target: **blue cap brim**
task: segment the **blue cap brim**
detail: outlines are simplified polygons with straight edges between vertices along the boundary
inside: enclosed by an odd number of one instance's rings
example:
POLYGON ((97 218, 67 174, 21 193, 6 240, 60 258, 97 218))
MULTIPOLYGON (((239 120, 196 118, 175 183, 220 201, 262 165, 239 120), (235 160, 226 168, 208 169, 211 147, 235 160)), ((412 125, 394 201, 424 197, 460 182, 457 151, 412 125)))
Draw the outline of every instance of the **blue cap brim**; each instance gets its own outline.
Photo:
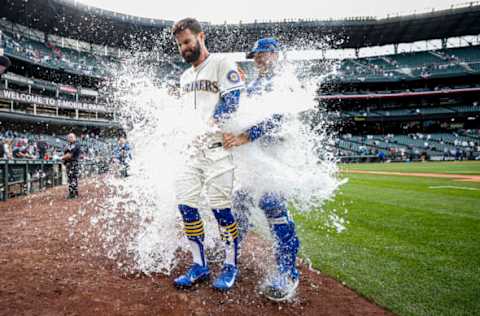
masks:
POLYGON ((265 52, 276 52, 280 51, 277 49, 265 48, 258 48, 254 50, 253 50, 248 53, 247 52, 246 58, 248 59, 253 59, 256 53, 265 52))

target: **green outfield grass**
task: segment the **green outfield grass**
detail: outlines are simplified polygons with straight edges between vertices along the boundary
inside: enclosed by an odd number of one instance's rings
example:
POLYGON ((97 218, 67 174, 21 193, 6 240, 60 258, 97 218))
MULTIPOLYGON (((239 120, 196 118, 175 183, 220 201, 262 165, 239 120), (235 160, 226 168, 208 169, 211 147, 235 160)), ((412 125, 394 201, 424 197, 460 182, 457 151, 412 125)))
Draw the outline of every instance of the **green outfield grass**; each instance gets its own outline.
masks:
POLYGON ((480 161, 459 161, 457 162, 435 162, 413 163, 377 163, 365 164, 367 163, 359 164, 340 164, 341 169, 346 170, 356 170, 379 171, 405 172, 440 173, 471 175, 480 175, 480 161))
MULTIPOLYGON (((326 203, 323 213, 318 211, 294 215, 302 242, 302 254, 311 259, 313 266, 323 272, 336 278, 369 299, 400 315, 480 315, 480 183, 460 182, 447 179, 356 174, 344 173, 350 180, 341 189, 334 200, 326 203), (327 229, 324 224, 325 215, 334 211, 341 214, 348 211, 344 216, 349 222, 345 231, 339 234, 327 229)), ((429 172, 479 174, 480 163, 417 163, 413 164, 393 164, 343 165, 342 169, 380 170, 413 172, 429 172)))

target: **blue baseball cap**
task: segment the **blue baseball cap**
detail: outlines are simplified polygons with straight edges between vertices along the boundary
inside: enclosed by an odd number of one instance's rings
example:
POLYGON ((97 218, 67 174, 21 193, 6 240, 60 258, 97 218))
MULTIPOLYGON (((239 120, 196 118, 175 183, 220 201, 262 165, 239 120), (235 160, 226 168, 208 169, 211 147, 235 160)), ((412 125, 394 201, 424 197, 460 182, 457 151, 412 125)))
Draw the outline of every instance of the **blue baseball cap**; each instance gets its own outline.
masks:
POLYGON ((274 38, 264 38, 257 40, 254 46, 251 51, 247 53, 246 58, 249 59, 253 58, 256 53, 265 52, 279 52, 279 47, 280 43, 274 38))

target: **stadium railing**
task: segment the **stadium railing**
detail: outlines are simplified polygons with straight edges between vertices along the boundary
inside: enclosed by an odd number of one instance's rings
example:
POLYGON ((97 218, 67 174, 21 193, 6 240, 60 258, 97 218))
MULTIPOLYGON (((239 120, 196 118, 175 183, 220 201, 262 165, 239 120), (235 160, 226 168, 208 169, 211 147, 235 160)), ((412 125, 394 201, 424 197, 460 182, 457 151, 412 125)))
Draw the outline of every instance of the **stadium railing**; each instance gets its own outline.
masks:
MULTIPOLYGON (((65 168, 63 164, 59 161, 32 160, 22 159, 18 159, 10 160, 0 159, 0 201, 5 201, 10 198, 21 195, 27 195, 31 193, 38 192, 46 188, 63 185, 66 181, 65 168)), ((104 162, 88 161, 82 161, 80 164, 80 177, 89 177, 93 175, 104 173, 108 170, 108 164, 104 162)))
POLYGON ((378 156, 374 155, 355 155, 353 156, 345 156, 339 157, 340 162, 343 163, 359 163, 376 162, 380 162, 380 158, 378 156))
POLYGON ((4 201, 13 196, 31 193, 39 191, 44 188, 51 187, 63 184, 62 169, 62 163, 53 161, 33 160, 16 159, 14 160, 6 160, 2 159, 0 162, 0 199, 4 201))

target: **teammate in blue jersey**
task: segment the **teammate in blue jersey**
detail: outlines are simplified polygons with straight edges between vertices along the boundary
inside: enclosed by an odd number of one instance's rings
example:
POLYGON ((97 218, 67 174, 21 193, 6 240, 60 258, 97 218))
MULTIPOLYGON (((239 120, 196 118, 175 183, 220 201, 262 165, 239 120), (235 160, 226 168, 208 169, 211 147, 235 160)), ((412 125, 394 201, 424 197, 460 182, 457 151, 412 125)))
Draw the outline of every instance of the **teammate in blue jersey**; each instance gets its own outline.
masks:
MULTIPOLYGON (((299 246, 299 241, 296 234, 295 225, 290 216, 287 207, 287 201, 281 192, 262 192, 258 206, 265 214, 275 241, 275 254, 277 267, 275 275, 268 279, 262 291, 269 299, 276 301, 282 301, 290 299, 294 294, 299 282, 299 273, 296 267, 296 259, 299 246)), ((247 87, 248 96, 261 95, 274 89, 273 80, 275 74, 282 70, 279 61, 279 42, 273 38, 262 38, 256 42, 252 50, 247 54, 247 58, 253 58, 259 74, 247 87)), ((240 135, 224 134, 224 145, 226 149, 252 142, 259 141, 268 144, 278 143, 274 134, 281 128, 284 117, 280 114, 275 114, 269 118, 251 127, 240 135)), ((238 214, 248 214, 251 207, 253 207, 251 193, 246 190, 239 190, 234 195, 234 208, 238 214)))

